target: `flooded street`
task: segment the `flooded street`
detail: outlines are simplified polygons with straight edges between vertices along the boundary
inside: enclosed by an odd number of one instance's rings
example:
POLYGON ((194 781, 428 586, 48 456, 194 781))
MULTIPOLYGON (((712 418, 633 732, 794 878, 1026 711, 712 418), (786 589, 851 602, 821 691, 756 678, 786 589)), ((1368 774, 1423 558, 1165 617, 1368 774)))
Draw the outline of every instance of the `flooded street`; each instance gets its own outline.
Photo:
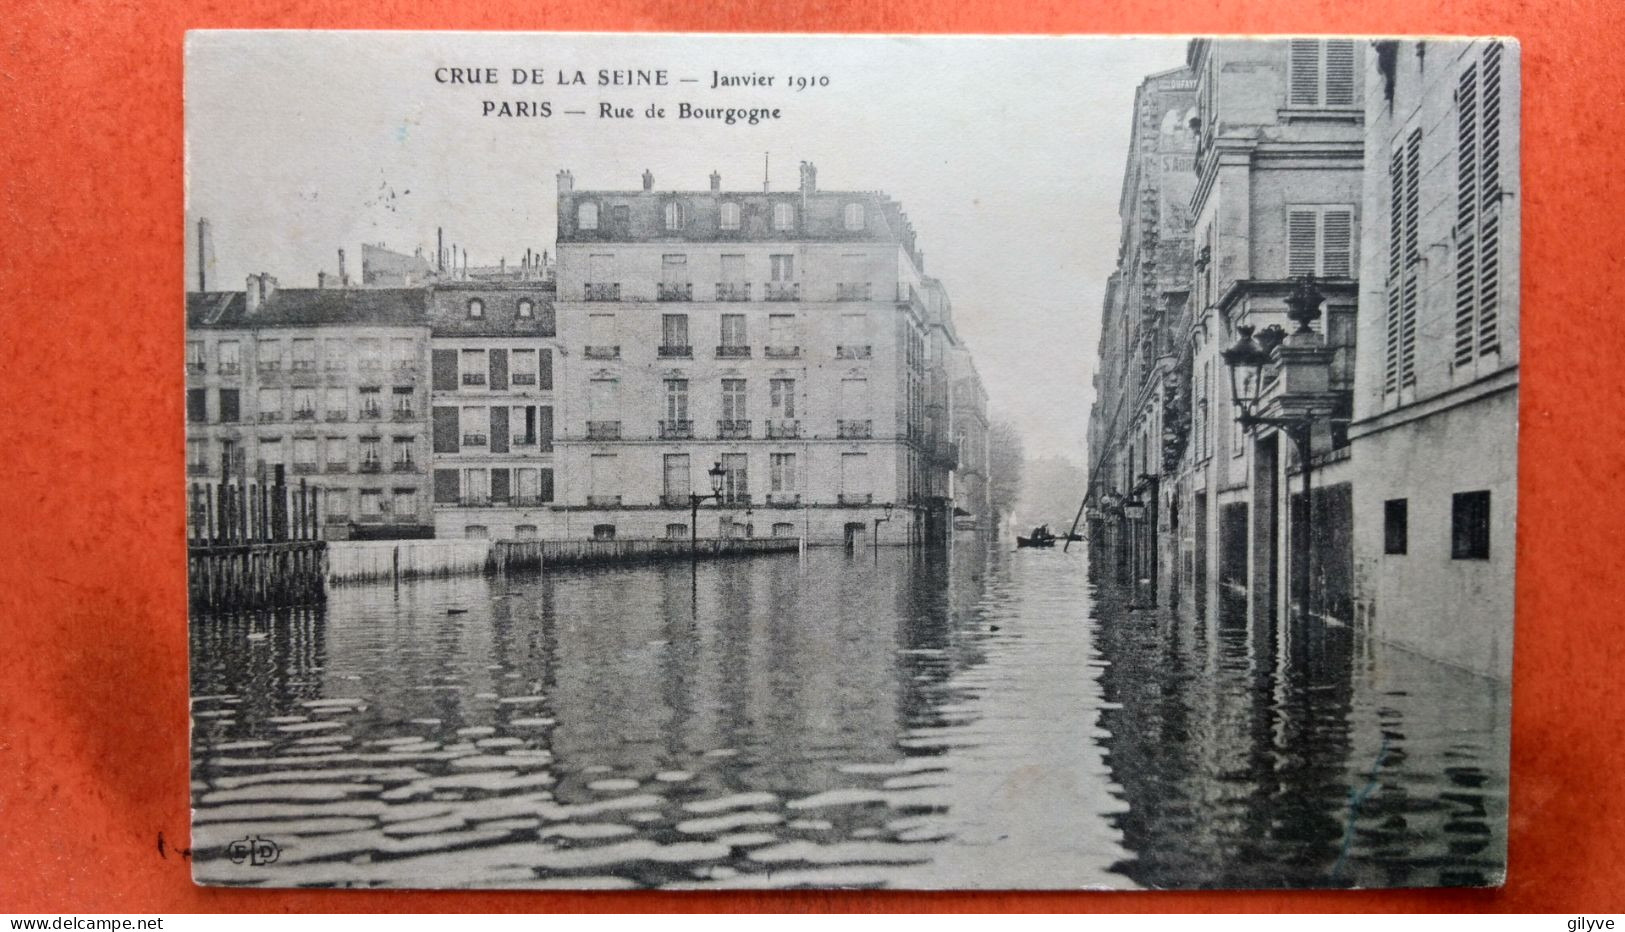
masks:
POLYGON ((613 887, 780 886, 1016 887, 1263 886, 1489 883, 1503 870, 1508 718, 1506 687, 1332 629, 1301 638, 1125 607, 1118 593, 1092 582, 1083 550, 1001 552, 962 545, 949 552, 822 550, 703 564, 675 564, 332 589, 325 610, 192 620, 194 859, 201 882, 268 885, 613 887), (244 857, 243 839, 270 841, 276 857, 244 857))

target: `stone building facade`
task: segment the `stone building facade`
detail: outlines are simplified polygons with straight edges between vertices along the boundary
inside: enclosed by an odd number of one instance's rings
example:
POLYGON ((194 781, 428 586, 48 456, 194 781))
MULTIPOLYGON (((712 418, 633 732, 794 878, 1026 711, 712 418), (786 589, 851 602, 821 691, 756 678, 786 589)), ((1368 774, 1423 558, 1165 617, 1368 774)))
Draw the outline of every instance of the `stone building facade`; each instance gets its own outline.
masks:
POLYGON ((932 295, 912 228, 898 203, 880 193, 819 190, 813 165, 803 164, 799 190, 725 191, 714 173, 708 190, 658 190, 646 171, 641 190, 577 190, 568 170, 558 175, 557 300, 560 353, 565 357, 556 445, 565 536, 689 537, 690 493, 711 493, 708 469, 724 469, 721 498, 702 504, 697 532, 704 537, 739 534, 799 536, 820 544, 920 543, 951 506, 942 499, 941 475, 950 470, 932 432, 927 396, 931 380, 932 295))
POLYGON ((289 483, 304 481, 320 489, 319 512, 324 538, 427 536, 433 531, 429 505, 428 381, 423 365, 427 342, 427 293, 421 289, 282 289, 270 275, 249 275, 245 291, 194 292, 187 295, 187 471, 189 478, 219 480, 224 470, 237 479, 260 483, 272 477, 280 464, 289 483))
POLYGON ((1357 620, 1373 633, 1431 656, 1504 679, 1510 677, 1513 604, 1519 320, 1519 51, 1515 42, 1395 42, 1376 43, 1366 66, 1364 224, 1353 422, 1348 429, 1353 449, 1357 620))

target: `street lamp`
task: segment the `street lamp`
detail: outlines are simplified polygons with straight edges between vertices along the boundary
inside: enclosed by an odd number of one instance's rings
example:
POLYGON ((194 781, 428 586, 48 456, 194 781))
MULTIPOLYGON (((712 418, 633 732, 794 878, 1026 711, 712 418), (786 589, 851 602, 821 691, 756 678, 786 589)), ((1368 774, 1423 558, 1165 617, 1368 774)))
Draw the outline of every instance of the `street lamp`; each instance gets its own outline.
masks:
POLYGON ((1310 559, 1312 430, 1316 421, 1331 416, 1327 364, 1329 357, 1323 339, 1310 325, 1319 318, 1324 296, 1316 286, 1313 275, 1301 277, 1287 300, 1287 317, 1298 325, 1290 336, 1277 324, 1256 332, 1253 326, 1237 325, 1238 340, 1219 353, 1228 370, 1238 426, 1247 433, 1263 426, 1283 431, 1295 445, 1301 467, 1303 492, 1303 532, 1292 539, 1300 570, 1294 578, 1301 615, 1306 619, 1309 612, 1309 567, 1310 559), (1282 383, 1277 406, 1286 416, 1259 415, 1263 393, 1263 369, 1273 362, 1278 362, 1282 383))
POLYGON ((883 505, 885 517, 878 517, 874 519, 873 542, 873 549, 875 557, 875 561, 878 562, 878 531, 880 524, 891 521, 894 503, 888 502, 883 505))
POLYGON ((719 462, 715 462, 712 468, 707 471, 712 491, 708 494, 690 493, 691 515, 691 562, 697 561, 697 519, 699 503, 708 499, 715 498, 720 502, 722 489, 726 471, 719 462))

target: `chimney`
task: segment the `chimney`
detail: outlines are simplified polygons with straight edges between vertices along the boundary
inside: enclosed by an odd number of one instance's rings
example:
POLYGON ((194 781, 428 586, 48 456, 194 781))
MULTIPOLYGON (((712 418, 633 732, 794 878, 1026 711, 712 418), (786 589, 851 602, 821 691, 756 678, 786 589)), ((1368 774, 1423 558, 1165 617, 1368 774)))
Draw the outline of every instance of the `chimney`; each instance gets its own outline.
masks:
POLYGON ((346 269, 345 258, 345 253, 343 249, 338 249, 338 278, 341 287, 348 287, 349 281, 346 269))
POLYGON ((720 186, 721 178, 720 173, 714 170, 710 176, 710 190, 713 192, 720 192, 720 186))
POLYGON ((800 188, 803 199, 816 192, 816 169, 812 162, 802 161, 800 165, 800 188))
POLYGON ((245 297, 247 314, 251 315, 257 312, 262 298, 262 285, 259 274, 249 274, 246 279, 245 297))
POLYGON ((318 271, 318 290, 326 290, 328 274, 324 271, 318 271))
POLYGON ((445 250, 443 232, 443 227, 437 227, 437 271, 441 272, 445 272, 445 250))
POLYGON ((208 256, 210 249, 210 228, 208 219, 199 219, 198 223, 197 244, 197 261, 198 291, 203 292, 207 290, 207 274, 208 256))
POLYGON ((559 170, 557 174, 558 193, 562 195, 571 193, 573 190, 573 174, 569 169, 559 170))
POLYGON ((652 191, 654 179, 651 171, 646 169, 642 176, 643 191, 652 191))

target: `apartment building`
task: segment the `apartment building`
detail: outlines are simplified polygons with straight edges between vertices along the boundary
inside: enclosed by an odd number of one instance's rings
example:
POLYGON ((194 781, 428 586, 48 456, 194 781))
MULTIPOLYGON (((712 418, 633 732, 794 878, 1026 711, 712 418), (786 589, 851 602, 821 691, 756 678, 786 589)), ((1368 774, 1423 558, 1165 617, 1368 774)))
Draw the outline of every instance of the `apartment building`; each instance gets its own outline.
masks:
POLYGON ((420 289, 279 288, 273 276, 249 275, 244 292, 194 292, 187 295, 187 476, 266 481, 280 464, 289 483, 306 482, 321 490, 319 510, 323 536, 332 539, 429 536, 432 531, 428 490, 427 379, 422 365, 427 350, 426 293, 420 289))
POLYGON ((565 536, 678 537, 740 534, 802 536, 814 543, 921 543, 933 507, 933 456, 927 406, 930 312, 914 230, 897 202, 878 192, 819 190, 814 166, 804 163, 797 191, 724 191, 715 173, 707 190, 657 190, 648 171, 639 190, 577 190, 569 170, 558 173, 557 300, 560 354, 569 360, 561 382, 556 448, 565 536), (691 494, 711 495, 711 469, 721 469, 720 495, 701 504, 698 528, 690 528, 691 494))

